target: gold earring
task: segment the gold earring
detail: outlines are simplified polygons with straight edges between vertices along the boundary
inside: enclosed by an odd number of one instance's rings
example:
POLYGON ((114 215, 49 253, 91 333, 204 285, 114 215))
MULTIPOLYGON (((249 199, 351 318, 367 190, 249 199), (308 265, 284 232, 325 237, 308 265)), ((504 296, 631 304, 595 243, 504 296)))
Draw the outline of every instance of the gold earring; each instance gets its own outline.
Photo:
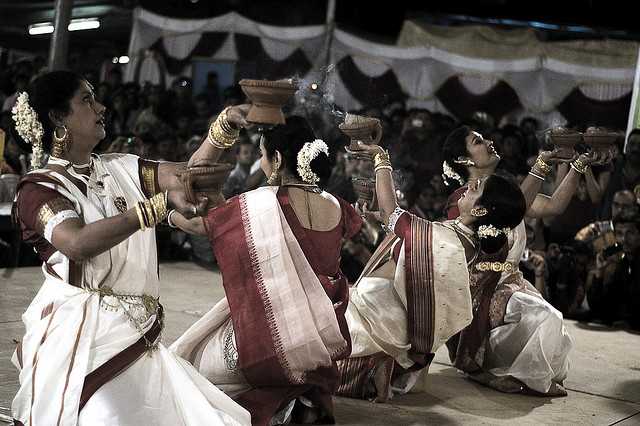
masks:
POLYGON ((53 143, 52 147, 51 156, 58 158, 62 158, 67 149, 70 137, 68 130, 65 125, 60 126, 56 126, 53 131, 53 143), (58 128, 62 128, 64 132, 62 136, 58 136, 57 132, 58 128))
POLYGON ((475 217, 481 217, 487 215, 488 212, 486 208, 482 207, 478 207, 476 208, 472 208, 470 211, 471 215, 475 217))
POLYGON ((280 160, 277 158, 273 161, 272 167, 272 171, 270 175, 267 180, 267 184, 272 185, 273 185, 278 181, 279 177, 280 160))

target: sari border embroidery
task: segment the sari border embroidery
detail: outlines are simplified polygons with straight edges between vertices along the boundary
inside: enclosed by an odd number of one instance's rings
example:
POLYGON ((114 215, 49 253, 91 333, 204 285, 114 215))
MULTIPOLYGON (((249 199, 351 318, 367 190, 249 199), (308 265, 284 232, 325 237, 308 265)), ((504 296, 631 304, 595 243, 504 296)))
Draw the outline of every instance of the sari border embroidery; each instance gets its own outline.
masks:
POLYGON ((82 320, 81 321, 77 331, 74 346, 66 376, 65 383, 61 399, 61 403, 60 410, 57 422, 57 425, 61 425, 60 424, 64 410, 65 396, 68 388, 70 376, 72 371, 75 359, 80 338, 84 324, 86 319, 87 309, 88 302, 85 301, 84 303, 82 320))
POLYGON ((51 239, 46 237, 47 231, 52 232, 54 226, 71 217, 79 217, 71 201, 63 197, 58 197, 42 204, 38 211, 36 221, 36 231, 48 240, 51 239), (63 219, 58 218, 58 222, 54 225, 50 225, 51 221, 59 215, 62 215, 63 219))
POLYGON ((259 261, 255 242, 253 238, 245 194, 240 194, 239 200, 242 224, 245 228, 245 236, 251 265, 259 295, 264 307, 267 323, 273 342, 276 355, 279 363, 290 381, 299 384, 304 383, 305 374, 301 374, 297 376, 293 374, 288 361, 285 356, 282 340, 276 325, 275 315, 268 295, 259 261))

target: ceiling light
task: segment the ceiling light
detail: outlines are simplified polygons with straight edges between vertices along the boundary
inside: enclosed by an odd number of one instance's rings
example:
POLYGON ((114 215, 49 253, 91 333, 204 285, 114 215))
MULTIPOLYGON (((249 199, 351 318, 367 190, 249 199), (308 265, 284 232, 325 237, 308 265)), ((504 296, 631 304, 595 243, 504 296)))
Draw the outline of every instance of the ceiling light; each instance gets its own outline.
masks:
POLYGON ((100 21, 96 18, 87 18, 85 19, 75 19, 71 21, 68 27, 68 31, 86 30, 91 29, 96 29, 100 27, 100 21))
MULTIPOLYGON (((96 29, 100 27, 100 21, 96 18, 83 18, 81 19, 75 19, 71 20, 68 26, 68 31, 76 31, 83 30, 96 29)), ((30 35, 51 34, 54 30, 53 23, 49 22, 42 23, 38 23, 34 24, 28 26, 28 32, 30 35)))
POLYGON ((37 23, 39 24, 34 24, 29 26, 28 29, 28 33, 31 35, 35 35, 52 33, 54 30, 54 26, 50 23, 37 23))

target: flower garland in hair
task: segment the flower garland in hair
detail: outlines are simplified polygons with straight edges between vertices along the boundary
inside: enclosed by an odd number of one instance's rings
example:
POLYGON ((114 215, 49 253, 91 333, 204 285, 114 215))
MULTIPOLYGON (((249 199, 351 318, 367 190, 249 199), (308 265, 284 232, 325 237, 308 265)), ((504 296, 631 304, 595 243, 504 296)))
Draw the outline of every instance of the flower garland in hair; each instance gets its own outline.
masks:
MULTIPOLYGON (((454 171, 454 169, 445 161, 444 161, 442 166, 443 170, 443 177, 455 180, 463 187, 465 183, 461 175, 454 171)), ((445 178, 444 183, 448 186, 449 184, 445 178)))
POLYGON ((499 229, 490 224, 488 225, 482 225, 478 228, 477 233, 478 237, 480 238, 497 237, 502 234, 507 235, 510 230, 511 229, 507 228, 499 229))
POLYGON ((320 139, 316 139, 312 142, 306 142, 297 155, 297 171, 299 175, 305 183, 314 184, 318 184, 320 178, 312 171, 310 163, 322 152, 328 156, 329 152, 328 147, 324 141, 320 139))
POLYGON ((42 145, 42 139, 44 132, 43 126, 38 119, 36 112, 29 103, 29 97, 26 92, 22 92, 18 97, 16 103, 12 109, 12 117, 15 123, 16 130, 21 138, 32 145, 31 169, 35 169, 41 166, 44 155, 42 145))

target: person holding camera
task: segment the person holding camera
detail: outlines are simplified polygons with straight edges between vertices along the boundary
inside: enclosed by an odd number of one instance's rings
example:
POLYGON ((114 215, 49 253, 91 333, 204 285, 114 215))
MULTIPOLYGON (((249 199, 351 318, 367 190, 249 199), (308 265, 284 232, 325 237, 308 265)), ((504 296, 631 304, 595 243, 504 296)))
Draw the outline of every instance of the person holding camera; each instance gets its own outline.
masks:
POLYGON ((595 268, 591 271, 592 279, 587 294, 587 298, 594 317, 602 320, 605 324, 640 329, 640 275, 640 213, 634 210, 624 210, 613 219, 616 241, 622 249, 622 255, 616 263, 616 256, 612 255, 607 257, 605 253, 598 255, 595 268), (613 273, 606 273, 612 263, 616 265, 613 273))

